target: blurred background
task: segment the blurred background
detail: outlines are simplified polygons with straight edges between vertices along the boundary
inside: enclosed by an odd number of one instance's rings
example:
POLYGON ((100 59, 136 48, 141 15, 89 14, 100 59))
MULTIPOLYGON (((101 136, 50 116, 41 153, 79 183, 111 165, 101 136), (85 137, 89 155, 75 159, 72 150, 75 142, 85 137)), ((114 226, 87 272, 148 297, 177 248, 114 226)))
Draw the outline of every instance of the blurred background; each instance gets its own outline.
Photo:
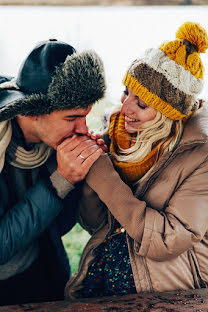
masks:
MULTIPOLYGON (((106 98, 96 105, 88 118, 88 125, 93 129, 97 130, 100 126, 100 116, 106 108, 118 103, 123 90, 122 79, 130 63, 144 52, 146 48, 157 47, 165 40, 174 40, 176 31, 180 25, 186 21, 199 22, 208 32, 208 0, 125 0, 0 0, 0 74, 16 76, 21 63, 38 41, 54 38, 67 42, 80 51, 87 49, 94 49, 101 57, 104 63, 107 82, 107 91, 106 98)), ((72 231, 63 238, 72 266, 73 273, 77 270, 80 255, 89 235, 77 224, 72 231)), ((201 55, 205 68, 205 85, 201 97, 208 99, 208 52, 201 55)))

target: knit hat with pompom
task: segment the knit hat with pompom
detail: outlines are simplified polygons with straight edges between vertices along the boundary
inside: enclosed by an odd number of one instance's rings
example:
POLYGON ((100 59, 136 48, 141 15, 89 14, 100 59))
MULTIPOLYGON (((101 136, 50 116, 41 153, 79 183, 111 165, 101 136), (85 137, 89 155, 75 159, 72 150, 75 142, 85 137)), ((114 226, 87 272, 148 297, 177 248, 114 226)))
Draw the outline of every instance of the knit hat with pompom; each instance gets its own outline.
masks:
POLYGON ((129 68, 123 80, 123 84, 136 94, 142 100, 147 104, 159 111, 164 115, 173 120, 187 119, 196 109, 197 102, 196 97, 201 92, 203 85, 203 76, 204 70, 200 56, 200 53, 204 53, 208 47, 208 37, 205 29, 196 23, 190 22, 185 22, 178 30, 176 34, 176 40, 163 43, 158 49, 147 49, 143 57, 134 61, 129 68))

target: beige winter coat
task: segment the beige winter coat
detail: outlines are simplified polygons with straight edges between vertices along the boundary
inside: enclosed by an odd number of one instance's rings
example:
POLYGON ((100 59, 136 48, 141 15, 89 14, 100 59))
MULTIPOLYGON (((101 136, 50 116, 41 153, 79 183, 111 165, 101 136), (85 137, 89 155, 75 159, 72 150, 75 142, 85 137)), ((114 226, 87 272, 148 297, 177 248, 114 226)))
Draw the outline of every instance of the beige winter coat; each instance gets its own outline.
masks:
POLYGON ((120 178, 107 155, 101 156, 91 169, 87 177, 86 181, 90 188, 85 187, 84 194, 81 200, 80 211, 81 223, 93 234, 84 251, 81 259, 79 271, 68 283, 66 289, 66 296, 71 297, 79 295, 76 291, 82 287, 82 283, 93 255, 93 249, 101 243, 112 227, 113 215, 126 230, 130 258, 137 292, 168 291, 182 289, 190 289, 204 287, 208 284, 208 110, 204 106, 187 122, 181 141, 175 150, 167 153, 162 156, 150 174, 134 193, 120 178), (111 213, 106 214, 106 209, 102 203, 103 201, 111 213), (93 191, 98 194, 99 199, 93 191))

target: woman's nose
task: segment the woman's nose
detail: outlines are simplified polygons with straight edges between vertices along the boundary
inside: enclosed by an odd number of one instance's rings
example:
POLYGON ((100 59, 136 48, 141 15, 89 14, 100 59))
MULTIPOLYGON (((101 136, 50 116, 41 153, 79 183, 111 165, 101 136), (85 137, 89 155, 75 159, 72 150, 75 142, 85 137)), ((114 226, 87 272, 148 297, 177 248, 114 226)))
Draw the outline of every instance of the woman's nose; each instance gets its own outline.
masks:
POLYGON ((122 115, 123 114, 126 114, 133 113, 133 108, 128 98, 126 98, 123 103, 121 110, 122 115))

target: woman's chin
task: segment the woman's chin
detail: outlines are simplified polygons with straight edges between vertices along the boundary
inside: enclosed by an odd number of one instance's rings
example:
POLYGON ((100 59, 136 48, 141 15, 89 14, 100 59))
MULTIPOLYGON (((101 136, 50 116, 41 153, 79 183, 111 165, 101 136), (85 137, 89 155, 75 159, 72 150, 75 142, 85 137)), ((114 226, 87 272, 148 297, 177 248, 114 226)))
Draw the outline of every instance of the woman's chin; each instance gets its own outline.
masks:
POLYGON ((138 131, 138 129, 131 126, 126 123, 125 124, 125 130, 130 134, 137 133, 138 131))

